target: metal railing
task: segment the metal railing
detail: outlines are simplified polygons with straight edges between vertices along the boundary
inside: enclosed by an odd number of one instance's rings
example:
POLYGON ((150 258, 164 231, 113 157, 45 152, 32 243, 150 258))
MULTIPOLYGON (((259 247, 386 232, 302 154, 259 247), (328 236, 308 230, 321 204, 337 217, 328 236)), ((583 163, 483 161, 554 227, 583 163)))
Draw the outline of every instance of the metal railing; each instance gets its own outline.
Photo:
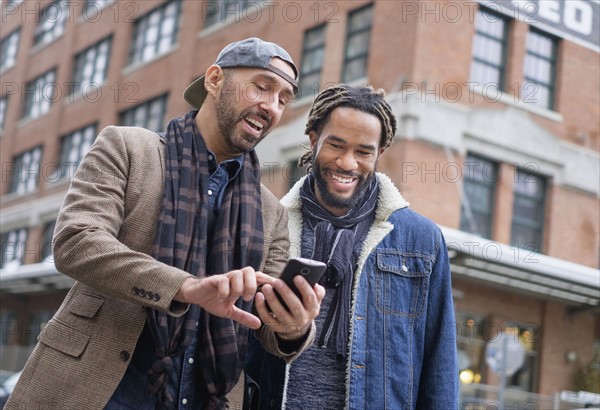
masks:
POLYGON ((510 388, 506 389, 504 396, 504 401, 503 405, 499 401, 499 387, 482 384, 473 383, 471 384, 461 384, 460 389, 460 410, 567 410, 580 409, 586 407, 593 409, 600 409, 600 395, 595 393, 562 391, 558 392, 554 395, 543 395, 510 388))

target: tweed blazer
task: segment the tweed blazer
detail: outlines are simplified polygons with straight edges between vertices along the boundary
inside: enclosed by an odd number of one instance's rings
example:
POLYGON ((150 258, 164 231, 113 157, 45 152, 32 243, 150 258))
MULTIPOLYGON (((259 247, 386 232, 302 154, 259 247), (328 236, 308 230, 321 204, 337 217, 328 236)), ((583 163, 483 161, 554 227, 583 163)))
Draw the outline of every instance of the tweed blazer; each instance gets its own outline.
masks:
MULTIPOLYGON (((145 323, 147 306, 176 316, 183 315, 190 306, 173 300, 181 284, 191 274, 157 261, 150 256, 163 195, 165 143, 156 133, 141 128, 109 126, 103 130, 79 167, 58 216, 54 240, 54 256, 57 270, 77 280, 55 315, 45 326, 7 405, 6 409, 102 409, 111 397, 129 364, 138 339, 145 323)), ((261 271, 278 277, 288 256, 287 214, 273 194, 261 185, 264 232, 264 248, 261 271)), ((240 403, 231 403, 232 408, 241 408, 240 403)))

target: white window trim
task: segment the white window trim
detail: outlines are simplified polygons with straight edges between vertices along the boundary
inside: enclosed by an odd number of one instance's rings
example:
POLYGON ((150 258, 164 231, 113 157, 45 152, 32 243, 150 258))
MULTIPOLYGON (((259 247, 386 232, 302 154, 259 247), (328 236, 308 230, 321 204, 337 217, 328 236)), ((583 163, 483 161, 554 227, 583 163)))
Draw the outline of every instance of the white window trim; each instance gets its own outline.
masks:
MULTIPOLYGON (((511 95, 498 90, 498 99, 494 98, 494 100, 538 115, 558 123, 563 123, 563 115, 559 112, 544 108, 537 105, 524 102, 521 100, 516 100, 516 96, 511 95)), ((474 92, 485 97, 490 97, 485 91, 485 88, 478 85, 473 85, 470 89, 474 92)))

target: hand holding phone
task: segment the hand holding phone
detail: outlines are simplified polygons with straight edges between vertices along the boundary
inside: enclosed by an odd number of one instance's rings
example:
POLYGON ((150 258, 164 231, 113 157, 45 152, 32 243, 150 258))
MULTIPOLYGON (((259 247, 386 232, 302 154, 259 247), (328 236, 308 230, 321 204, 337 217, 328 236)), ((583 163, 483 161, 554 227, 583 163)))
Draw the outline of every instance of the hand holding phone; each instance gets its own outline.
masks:
MULTIPOLYGON (((280 277, 292 291, 296 294, 298 298, 302 299, 302 295, 294 283, 293 278, 298 275, 303 276, 312 288, 320 279, 325 272, 327 265, 322 262, 299 257, 289 259, 284 268, 280 277)), ((287 306, 280 294, 275 289, 274 291, 282 305, 288 310, 287 306)))
POLYGON ((293 278, 298 275, 303 276, 312 288, 320 280, 326 269, 327 265, 322 262, 304 258, 291 258, 287 263, 280 277, 295 294, 301 299, 301 293, 293 282, 293 278))
POLYGON ((277 281, 272 286, 265 289, 265 295, 257 296, 255 306, 262 323, 273 331, 283 340, 296 340, 306 334, 314 320, 318 316, 321 302, 325 294, 325 289, 317 283, 325 272, 327 267, 325 263, 302 258, 294 258, 289 260, 279 278, 287 285, 289 289, 285 288, 281 282, 277 281), (297 288, 293 280, 298 275, 304 277, 306 282, 299 285, 302 291, 297 288), (283 295, 293 308, 291 311, 281 295, 283 295), (294 300, 292 292, 296 294, 298 299, 294 300), (269 304, 267 298, 272 302, 273 310, 269 304))

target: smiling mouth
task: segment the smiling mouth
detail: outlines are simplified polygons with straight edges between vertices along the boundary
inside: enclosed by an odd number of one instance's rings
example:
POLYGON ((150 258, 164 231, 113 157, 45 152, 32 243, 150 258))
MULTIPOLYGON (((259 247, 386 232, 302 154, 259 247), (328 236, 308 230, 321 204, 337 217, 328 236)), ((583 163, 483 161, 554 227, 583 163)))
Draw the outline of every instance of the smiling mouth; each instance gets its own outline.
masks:
POLYGON ((352 183, 355 179, 356 178, 350 177, 344 177, 333 174, 330 174, 332 179, 337 182, 345 184, 348 184, 352 183))
POLYGON ((249 117, 245 117, 244 119, 250 126, 258 131, 262 131, 264 127, 264 124, 254 119, 249 117))

